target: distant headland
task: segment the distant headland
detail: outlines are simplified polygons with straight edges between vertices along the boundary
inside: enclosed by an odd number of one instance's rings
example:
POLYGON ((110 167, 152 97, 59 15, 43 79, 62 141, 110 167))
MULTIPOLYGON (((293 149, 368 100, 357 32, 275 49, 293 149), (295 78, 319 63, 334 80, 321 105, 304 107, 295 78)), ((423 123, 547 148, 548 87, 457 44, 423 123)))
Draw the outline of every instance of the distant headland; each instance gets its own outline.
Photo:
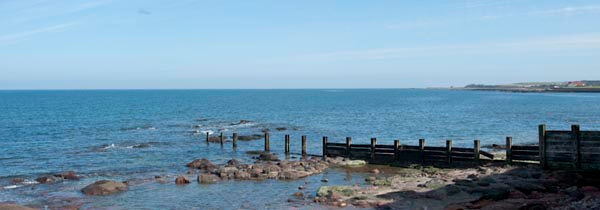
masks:
POLYGON ((464 87, 453 87, 450 89, 467 90, 492 91, 526 92, 596 92, 600 93, 600 80, 582 80, 580 81, 552 82, 529 82, 509 84, 498 85, 471 84, 464 87))

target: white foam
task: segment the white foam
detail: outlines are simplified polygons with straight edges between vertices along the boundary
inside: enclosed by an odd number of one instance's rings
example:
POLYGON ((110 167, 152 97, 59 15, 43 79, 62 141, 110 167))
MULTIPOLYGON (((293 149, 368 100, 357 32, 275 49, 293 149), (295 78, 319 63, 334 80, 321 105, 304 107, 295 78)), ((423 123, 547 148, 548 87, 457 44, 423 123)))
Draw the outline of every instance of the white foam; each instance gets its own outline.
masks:
POLYGON ((3 187, 3 189, 13 189, 23 186, 21 185, 11 185, 3 187))
POLYGON ((201 131, 197 131, 197 133, 204 134, 209 133, 207 134, 211 135, 215 132, 211 130, 203 130, 201 131))
POLYGON ((40 182, 27 180, 21 183, 24 183, 22 184, 29 185, 33 184, 37 184, 40 182))

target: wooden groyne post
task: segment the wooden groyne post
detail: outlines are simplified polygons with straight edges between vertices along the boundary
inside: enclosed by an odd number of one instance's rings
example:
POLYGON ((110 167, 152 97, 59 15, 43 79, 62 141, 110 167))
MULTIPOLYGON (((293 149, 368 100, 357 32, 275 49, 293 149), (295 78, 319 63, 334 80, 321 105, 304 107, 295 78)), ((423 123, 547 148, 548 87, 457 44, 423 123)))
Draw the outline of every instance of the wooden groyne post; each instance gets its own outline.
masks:
POLYGON ((306 135, 304 135, 301 137, 302 151, 302 156, 306 156, 307 154, 307 146, 306 142, 307 144, 307 139, 306 135))
POLYGON ((480 140, 474 140, 474 158, 475 162, 479 162, 480 154, 480 140))
POLYGON ((394 160, 399 160, 399 155, 400 151, 398 150, 400 150, 399 146, 400 148, 400 140, 394 140, 394 160))
POLYGON ((422 163, 425 162, 425 139, 419 139, 419 144, 420 158, 422 163))
POLYGON ((233 133, 232 142, 233 140, 232 144, 234 149, 238 148, 237 147, 238 134, 237 133, 233 133))
POLYGON ((210 136, 209 132, 206 132, 206 143, 209 143, 209 136, 210 138, 209 134, 210 136))
POLYGON ((223 146, 224 140, 224 134, 222 131, 220 134, 220 142, 221 146, 223 146))
POLYGON ((545 155, 546 151, 545 153, 546 145, 545 147, 546 129, 546 125, 544 124, 540 125, 539 126, 539 151, 540 165, 543 169, 547 168, 545 155))
POLYGON ((580 169, 581 169, 581 143, 580 126, 578 125, 572 125, 571 127, 571 131, 575 140, 575 153, 573 156, 573 161, 576 163, 575 168, 580 169))
POLYGON ((285 154, 289 154, 290 152, 290 136, 291 135, 287 134, 285 136, 285 154))
POLYGON ((511 164, 512 162, 512 137, 506 137, 506 162, 507 164, 511 164))
POLYGON ((322 155, 324 159, 327 157, 327 146, 326 146, 328 142, 328 138, 327 136, 323 136, 322 142, 323 141, 322 155))
POLYGON ((264 151, 268 151, 266 152, 270 151, 270 137, 268 132, 265 132, 264 135, 264 151))
POLYGON ((375 160, 376 146, 377 139, 375 138, 371 138, 371 144, 370 157, 373 162, 375 160))
POLYGON ((347 158, 350 158, 351 156, 351 151, 352 137, 346 137, 346 154, 347 158))
POLYGON ((452 140, 446 140, 446 151, 447 159, 447 163, 451 163, 452 161, 452 140))

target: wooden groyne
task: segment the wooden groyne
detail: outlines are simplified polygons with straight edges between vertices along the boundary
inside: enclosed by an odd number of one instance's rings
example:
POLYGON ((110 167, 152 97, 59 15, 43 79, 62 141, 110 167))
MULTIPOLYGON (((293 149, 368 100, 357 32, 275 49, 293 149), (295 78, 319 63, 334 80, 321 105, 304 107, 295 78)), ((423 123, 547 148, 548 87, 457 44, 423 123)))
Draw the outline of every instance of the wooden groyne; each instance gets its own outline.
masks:
MULTIPOLYGON (((504 161, 508 164, 526 163, 537 164, 547 169, 599 170, 600 170, 600 131, 580 131, 579 125, 571 125, 571 131, 547 130, 545 125, 539 125, 539 142, 535 145, 512 145, 512 137, 506 137, 506 145, 504 149, 506 153, 505 160, 495 160, 496 161, 504 161)), ((426 139, 419 139, 418 145, 402 145, 400 140, 394 140, 393 145, 377 144, 377 138, 371 138, 370 144, 352 144, 352 137, 346 137, 345 142, 329 142, 327 135, 322 137, 322 157, 344 157, 365 160, 372 163, 389 164, 405 161, 424 164, 435 163, 444 163, 448 164, 469 162, 476 163, 494 161, 494 154, 481 150, 480 140, 473 140, 473 147, 453 147, 453 140, 446 140, 445 146, 426 146, 426 139)), ((284 150, 286 155, 290 154, 291 136, 287 133, 284 138, 284 150)), ((301 156, 307 156, 307 136, 301 135, 301 156)), ((270 133, 264 132, 264 151, 270 151, 270 133)), ((237 149, 238 134, 233 132, 233 148, 237 149)), ((225 138, 224 134, 220 133, 219 139, 222 146, 225 138)), ((210 136, 208 132, 205 139, 208 143, 210 136)))

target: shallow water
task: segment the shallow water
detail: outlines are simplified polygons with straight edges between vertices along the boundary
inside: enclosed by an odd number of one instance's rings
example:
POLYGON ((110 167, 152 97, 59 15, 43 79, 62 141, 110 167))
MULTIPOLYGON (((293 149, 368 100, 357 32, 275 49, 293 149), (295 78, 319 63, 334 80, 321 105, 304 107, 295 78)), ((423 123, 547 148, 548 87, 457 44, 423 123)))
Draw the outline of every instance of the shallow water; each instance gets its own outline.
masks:
MULTIPOLYGON (((548 124, 549 129, 569 129, 571 123, 581 124, 582 130, 600 129, 600 94, 574 93, 516 93, 405 89, 355 90, 175 90, 97 91, 0 91, 0 201, 15 201, 22 204, 47 205, 70 198, 85 201, 84 207, 95 208, 180 208, 187 207, 210 208, 280 208, 297 205, 286 201, 301 183, 311 181, 308 191, 315 192, 322 175, 292 182, 268 181, 227 182, 209 186, 190 185, 179 187, 172 184, 146 183, 134 187, 128 192, 113 196, 98 198, 85 197, 78 192, 85 185, 102 178, 125 180, 150 178, 156 175, 174 175, 187 172, 184 164, 196 158, 205 157, 220 164, 234 157, 250 163, 250 156, 244 152, 263 149, 263 140, 240 141, 236 152, 228 141, 222 149, 218 144, 206 144, 203 132, 224 133, 229 137, 234 131, 243 135, 260 134, 265 127, 271 130, 271 150, 278 153, 283 152, 283 135, 292 134, 292 152, 300 153, 300 135, 308 135, 308 153, 321 154, 321 136, 327 135, 331 141, 343 141, 346 136, 352 136, 354 142, 368 143, 370 137, 378 137, 378 143, 391 144, 395 138, 406 144, 417 144, 417 139, 426 138, 428 145, 443 145, 446 139, 454 139, 454 145, 471 147, 474 139, 481 139, 483 144, 504 144, 504 136, 513 136, 513 143, 531 143, 537 141, 537 124, 548 124), (23 177, 31 180, 42 174, 59 172, 73 170, 87 177, 79 181, 44 185, 11 186, 10 180, 15 177, 23 177), (277 127, 286 127, 286 131, 276 131, 277 127), (239 124, 240 120, 249 120, 253 122, 239 124)), ((345 173, 330 169, 326 175, 332 177, 330 184, 353 184, 352 180, 344 180, 345 173)))

